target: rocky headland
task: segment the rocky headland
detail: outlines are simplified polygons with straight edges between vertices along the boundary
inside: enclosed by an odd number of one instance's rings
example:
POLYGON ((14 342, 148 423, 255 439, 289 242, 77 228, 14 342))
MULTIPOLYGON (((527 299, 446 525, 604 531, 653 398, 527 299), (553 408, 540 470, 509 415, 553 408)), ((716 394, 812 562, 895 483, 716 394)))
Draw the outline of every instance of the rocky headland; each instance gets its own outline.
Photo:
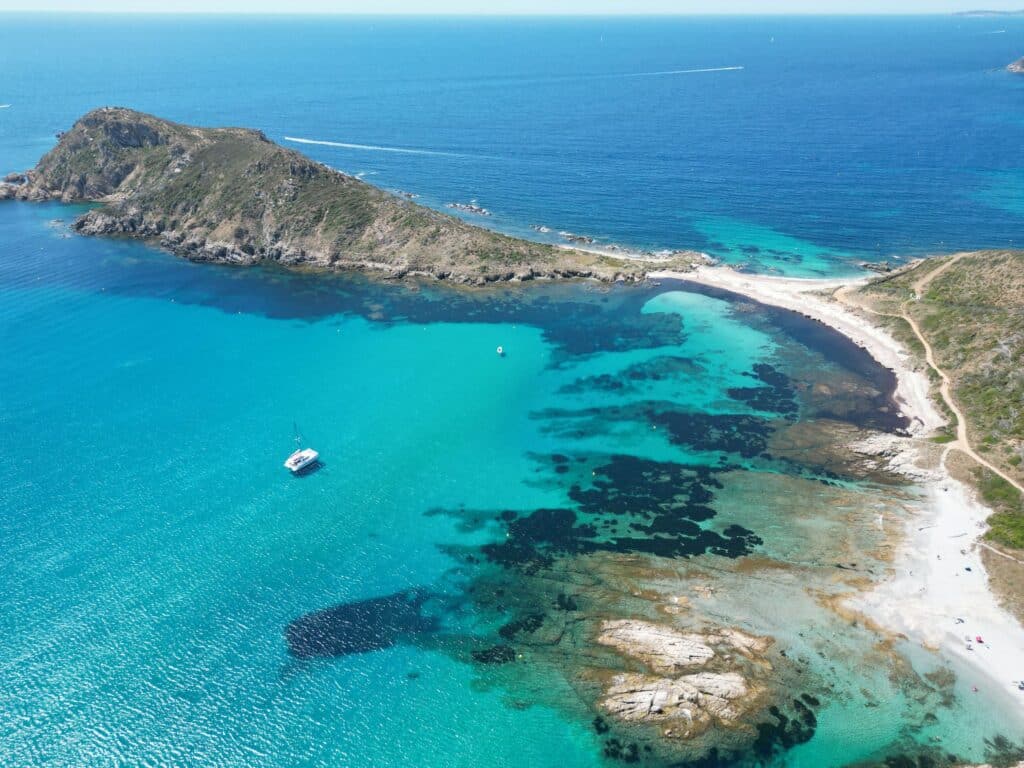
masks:
MULTIPOLYGON (((384 277, 423 276, 469 284, 541 278, 593 278, 608 281, 642 279, 646 270, 644 263, 522 240, 485 230, 370 185, 274 143, 258 131, 236 128, 196 128, 127 109, 107 107, 83 115, 31 171, 9 174, 0 184, 0 199, 100 204, 77 220, 73 226, 81 234, 126 236, 148 240, 190 260, 240 265, 274 263, 291 268, 326 271, 358 270, 384 277)), ((699 257, 680 256, 675 260, 681 269, 699 257)))

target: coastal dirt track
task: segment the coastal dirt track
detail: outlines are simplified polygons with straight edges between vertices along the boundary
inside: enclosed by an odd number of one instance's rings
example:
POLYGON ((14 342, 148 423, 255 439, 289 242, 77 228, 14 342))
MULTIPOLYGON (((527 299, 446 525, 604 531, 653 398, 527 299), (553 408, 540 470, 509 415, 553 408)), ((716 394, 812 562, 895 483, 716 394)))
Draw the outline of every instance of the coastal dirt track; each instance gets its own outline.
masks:
MULTIPOLYGON (((1024 495, 1024 487, 981 456, 971 447, 967 431, 967 422, 952 393, 952 382, 949 376, 937 363, 933 349, 908 309, 911 303, 920 301, 933 281, 952 267, 966 255, 962 253, 954 256, 941 265, 929 271, 913 284, 914 298, 901 305, 899 314, 883 313, 851 299, 850 295, 851 285, 837 290, 834 295, 837 301, 849 307, 867 311, 877 315, 901 318, 908 324, 922 345, 925 352, 925 359, 930 368, 939 376, 941 382, 939 390, 944 403, 957 420, 957 437, 945 447, 941 460, 944 466, 950 451, 959 450, 979 465, 986 468, 1007 482, 1024 495)), ((1020 560, 979 540, 980 545, 1001 556, 1023 564, 1020 560)))
POLYGON ((1016 573, 1024 563, 980 540, 992 511, 978 501, 976 490, 954 475, 951 466, 960 455, 977 460, 963 430, 941 452, 931 438, 947 425, 953 412, 963 425, 962 411, 952 396, 951 379, 938 367, 933 348, 922 337, 922 329, 908 316, 916 301, 938 277, 945 262, 917 266, 922 271, 931 270, 912 287, 906 303, 883 312, 871 306, 859 291, 870 278, 836 280, 750 275, 722 267, 702 267, 688 273, 653 273, 651 277, 690 280, 814 318, 866 349, 878 363, 894 371, 897 381, 894 399, 911 424, 906 435, 893 444, 900 463, 917 468, 922 449, 927 455, 927 473, 912 480, 924 492, 923 503, 894 555, 892 572, 884 582, 851 602, 853 609, 885 628, 900 633, 928 648, 936 648, 965 664, 975 682, 1001 694, 1007 711, 1018 711, 1021 700, 1017 682, 1006 670, 1024 669, 1024 650, 1021 645, 1021 623, 998 599, 981 554, 996 556, 1016 573), (943 402, 951 406, 948 414, 938 412, 934 383, 910 351, 877 318, 885 316, 905 320, 927 351, 928 364, 947 385, 942 390, 943 402), (964 645, 964 628, 955 618, 969 622, 973 631, 986 637, 985 654, 964 645))
POLYGON ((912 301, 920 301, 929 286, 933 281, 963 258, 967 254, 957 254, 937 268, 931 270, 913 284, 914 299, 903 304, 898 315, 880 312, 850 299, 848 287, 839 289, 834 295, 837 300, 850 307, 868 311, 877 315, 901 318, 909 325, 924 348, 926 361, 931 369, 939 376, 941 381, 940 392, 944 402, 957 419, 957 438, 947 446, 943 459, 951 450, 958 449, 980 465, 985 467, 1024 494, 1024 486, 1004 473, 974 451, 968 438, 966 419, 952 394, 952 382, 947 373, 937 364, 932 347, 922 332, 919 325, 909 312, 908 307, 912 301))

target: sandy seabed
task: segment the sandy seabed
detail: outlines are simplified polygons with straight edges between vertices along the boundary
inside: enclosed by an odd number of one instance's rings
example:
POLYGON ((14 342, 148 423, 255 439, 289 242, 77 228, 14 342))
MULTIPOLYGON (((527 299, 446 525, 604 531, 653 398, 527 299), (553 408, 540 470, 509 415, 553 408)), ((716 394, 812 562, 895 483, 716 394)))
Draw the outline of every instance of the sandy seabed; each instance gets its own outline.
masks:
POLYGON ((926 459, 936 448, 924 438, 946 423, 931 400, 928 376, 915 368, 912 357, 888 331, 833 298, 834 292, 868 281, 799 279, 742 274, 726 267, 700 267, 691 273, 651 272, 652 279, 680 279, 728 291, 765 304, 798 312, 833 328, 867 350, 877 362, 894 371, 898 383, 894 398, 911 424, 910 437, 888 439, 882 449, 891 468, 909 475, 926 495, 919 515, 907 523, 906 534, 894 557, 891 576, 871 590, 849 600, 851 606, 882 626, 951 659, 973 687, 1000 692, 999 701, 1024 713, 1024 691, 1018 690, 1018 682, 1024 680, 1024 627, 1001 606, 990 587, 978 544, 990 511, 979 502, 970 488, 949 474, 944 462, 926 459))

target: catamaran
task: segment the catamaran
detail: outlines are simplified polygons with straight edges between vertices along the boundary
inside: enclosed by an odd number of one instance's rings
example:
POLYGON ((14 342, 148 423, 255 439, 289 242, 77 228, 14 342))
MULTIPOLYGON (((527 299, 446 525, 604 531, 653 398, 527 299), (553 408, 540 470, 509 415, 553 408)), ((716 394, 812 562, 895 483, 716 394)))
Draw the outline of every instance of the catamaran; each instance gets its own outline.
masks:
POLYGON ((296 474, 309 467, 317 463, 319 459, 319 455, 317 451, 311 448, 301 448, 301 436, 296 425, 295 432, 295 441, 300 447, 291 454, 284 463, 284 467, 296 474))

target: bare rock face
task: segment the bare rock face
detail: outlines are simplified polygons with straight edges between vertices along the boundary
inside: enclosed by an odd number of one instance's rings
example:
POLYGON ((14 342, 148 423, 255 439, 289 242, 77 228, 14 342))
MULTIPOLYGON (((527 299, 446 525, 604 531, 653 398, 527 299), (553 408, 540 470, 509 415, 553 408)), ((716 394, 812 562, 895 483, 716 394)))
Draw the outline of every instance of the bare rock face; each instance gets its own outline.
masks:
POLYGON ((23 200, 39 202, 51 199, 53 195, 48 191, 39 187, 36 183, 37 174, 33 171, 28 171, 24 173, 11 173, 5 176, 0 183, 0 200, 23 200))
POLYGON ((684 632, 670 626, 639 620, 604 621, 597 639, 600 644, 615 648, 625 659, 641 663, 648 671, 617 674, 606 687, 600 705, 608 714, 624 722, 657 724, 664 727, 663 735, 679 739, 695 738, 713 727, 733 726, 757 705, 763 690, 741 673, 740 668, 768 671, 772 666, 762 657, 772 642, 768 638, 756 637, 734 628, 719 628, 700 634, 684 632))
POLYGON ((715 724, 730 725, 743 713, 742 699, 750 693, 744 677, 735 672, 719 673, 704 672, 675 678, 662 678, 640 674, 622 674, 614 678, 601 704, 608 713, 625 721, 679 721, 673 734, 680 738, 687 738, 702 733, 715 724))
POLYGON ((704 666, 716 656, 715 647, 728 652, 736 652, 748 658, 754 658, 766 650, 772 642, 767 638, 753 636, 734 628, 720 628, 701 634, 685 633, 668 626, 637 620, 604 621, 598 643, 613 647, 624 655, 639 659, 654 671, 664 674, 671 674, 684 670, 704 666))
POLYGON ((602 633, 598 638, 599 643, 616 648, 620 653, 641 659, 653 670, 660 673, 671 674, 686 668, 703 665, 714 657, 714 650, 704 642, 704 638, 699 635, 687 635, 665 626, 639 621, 622 620, 605 622, 602 633))
POLYGON ((735 628, 725 628, 715 630, 709 637, 749 658, 759 660, 760 656, 773 644, 770 638, 751 635, 735 628))

